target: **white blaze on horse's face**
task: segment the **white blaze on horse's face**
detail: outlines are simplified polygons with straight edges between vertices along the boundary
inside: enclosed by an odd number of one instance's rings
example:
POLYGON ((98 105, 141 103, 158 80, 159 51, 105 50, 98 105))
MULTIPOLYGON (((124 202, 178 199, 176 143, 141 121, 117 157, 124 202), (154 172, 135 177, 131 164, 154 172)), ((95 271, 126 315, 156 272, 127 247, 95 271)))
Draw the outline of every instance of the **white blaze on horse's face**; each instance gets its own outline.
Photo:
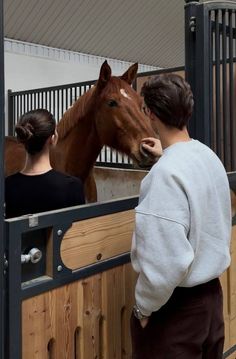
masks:
POLYGON ((123 97, 124 95, 124 97, 129 99, 130 101, 131 99, 131 98, 124 89, 120 89, 120 92, 123 97))

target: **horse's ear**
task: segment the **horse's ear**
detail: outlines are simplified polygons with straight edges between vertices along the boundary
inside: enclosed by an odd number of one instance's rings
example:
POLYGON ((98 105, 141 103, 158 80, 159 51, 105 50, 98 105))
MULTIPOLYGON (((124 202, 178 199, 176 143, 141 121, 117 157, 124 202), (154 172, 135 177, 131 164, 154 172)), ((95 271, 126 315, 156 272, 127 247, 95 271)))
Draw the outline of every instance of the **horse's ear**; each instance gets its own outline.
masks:
POLYGON ((99 78, 97 84, 97 88, 100 89, 104 88, 109 80, 110 80, 111 76, 111 69, 106 60, 105 60, 101 67, 100 72, 99 78))
POLYGON ((125 81, 129 84, 130 84, 130 86, 136 77, 138 69, 138 63, 136 63, 129 67, 129 68, 120 78, 125 81))

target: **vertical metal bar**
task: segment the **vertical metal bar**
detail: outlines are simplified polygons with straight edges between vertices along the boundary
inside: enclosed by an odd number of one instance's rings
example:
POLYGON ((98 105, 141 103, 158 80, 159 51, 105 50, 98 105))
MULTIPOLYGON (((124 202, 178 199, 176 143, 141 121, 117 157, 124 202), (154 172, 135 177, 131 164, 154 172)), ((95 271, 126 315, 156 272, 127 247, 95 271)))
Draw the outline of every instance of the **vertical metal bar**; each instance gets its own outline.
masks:
POLYGON ((48 111, 48 91, 45 91, 45 107, 48 111))
POLYGON ((210 87, 209 64, 209 18, 210 14, 208 8, 203 6, 205 5, 194 2, 186 5, 185 8, 185 22, 186 26, 185 39, 186 78, 192 88, 195 101, 195 110, 189 127, 191 136, 193 133, 197 139, 210 146, 211 142, 211 129, 210 112, 209 93, 210 87))
POLYGON ((113 150, 110 146, 110 162, 113 163, 113 150))
POLYGON ((222 9, 222 77, 223 75, 222 82, 223 86, 222 90, 222 94, 223 98, 222 97, 223 107, 223 114, 222 118, 223 128, 223 134, 224 154, 224 164, 227 171, 231 170, 230 169, 230 143, 229 122, 229 112, 227 96, 227 45, 226 24, 226 11, 222 9))
POLYGON ((13 112, 13 105, 14 107, 13 101, 12 90, 9 89, 8 92, 8 134, 12 136, 13 134, 14 121, 13 112))
POLYGON ((3 0, 0 0, 0 117, 1 121, 0 130, 0 153, 2 154, 0 164, 0 175, 1 179, 0 192, 0 248, 0 358, 7 358, 4 354, 5 350, 5 318, 5 301, 5 285, 4 264, 5 242, 4 210, 4 155, 3 157, 4 151, 5 122, 4 100, 5 96, 4 81, 4 40, 3 17, 3 0))
POLYGON ((196 52, 197 56, 196 61, 196 68, 199 69, 201 75, 196 77, 196 87, 199 100, 195 109, 197 121, 196 126, 196 137, 201 141, 210 147, 211 141, 211 124, 210 111, 209 94, 210 90, 209 61, 209 17, 210 15, 207 8, 205 8, 202 4, 198 6, 198 11, 199 15, 197 21, 199 28, 196 35, 197 39, 196 44, 196 52))
POLYGON ((22 99, 22 95, 19 95, 19 114, 20 116, 18 117, 21 117, 23 113, 22 106, 22 101, 23 103, 22 99))
POLYGON ((63 116, 64 110, 64 89, 62 89, 61 92, 61 114, 60 118, 64 117, 63 116))
POLYGON ((60 116, 59 100, 59 90, 57 90, 57 121, 59 121, 61 117, 60 116))
POLYGON ((66 88, 65 91, 65 110, 69 109, 68 108, 68 88, 66 88))
POLYGON ((107 146, 104 146, 104 162, 107 163, 107 146))
POLYGON ((77 85, 75 88, 75 94, 74 103, 77 99, 77 85))
POLYGON ((234 89, 234 69, 233 48, 233 23, 232 19, 233 15, 233 13, 230 9, 229 14, 229 92, 230 110, 229 108, 230 116, 230 139, 231 147, 230 145, 231 158, 231 162, 230 171, 235 171, 236 169, 236 129, 235 120, 236 122, 235 113, 235 105, 234 100, 235 96, 234 89))
POLYGON ((25 94, 23 95, 24 101, 24 109, 23 113, 26 113, 27 109, 26 111, 26 99, 27 95, 25 94))
POLYGON ((30 100, 30 94, 29 93, 26 95, 27 99, 27 107, 26 110, 25 108, 26 112, 28 112, 30 107, 31 107, 30 100))
POLYGON ((196 24, 197 4, 188 4, 189 1, 186 1, 185 10, 185 76, 186 80, 190 85, 193 93, 195 104, 195 108, 188 126, 191 137, 196 138, 196 114, 195 110, 197 105, 197 101, 198 97, 196 95, 196 24))
POLYGON ((221 120, 221 101, 220 90, 221 86, 220 75, 220 39, 219 18, 219 10, 216 10, 215 19, 215 89, 216 109, 215 107, 216 115, 216 136, 217 146, 216 145, 218 157, 219 156, 223 161, 222 141, 221 120))
POLYGON ((16 124, 19 118, 19 109, 18 100, 18 96, 17 94, 15 98, 16 102, 16 115, 15 122, 16 124))
POLYGON ((52 93, 52 102, 51 111, 56 119, 57 121, 56 110, 55 95, 55 90, 53 90, 52 93))
POLYGON ((9 321, 8 325, 9 327, 8 333, 9 351, 7 357, 9 359, 21 359, 21 332, 22 328, 21 323, 21 239, 21 233, 17 224, 15 223, 10 225, 7 224, 8 251, 11 254, 8 259, 8 271, 9 293, 9 298, 8 302, 9 312, 8 311, 9 321))
POLYGON ((215 115, 213 107, 213 67, 214 69, 213 62, 213 27, 212 22, 213 24, 212 18, 213 12, 210 12, 209 21, 209 109, 210 113, 211 129, 211 145, 210 143, 211 148, 215 151, 216 142, 215 139, 215 115))

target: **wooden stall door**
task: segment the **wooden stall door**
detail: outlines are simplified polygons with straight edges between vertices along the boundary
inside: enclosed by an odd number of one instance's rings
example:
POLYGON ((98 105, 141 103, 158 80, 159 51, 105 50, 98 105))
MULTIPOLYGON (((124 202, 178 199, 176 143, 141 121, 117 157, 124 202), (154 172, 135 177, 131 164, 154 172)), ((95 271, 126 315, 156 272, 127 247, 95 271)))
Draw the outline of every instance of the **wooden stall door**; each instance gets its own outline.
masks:
POLYGON ((136 277, 129 264, 126 264, 93 276, 56 289, 23 301, 22 308, 22 329, 23 333, 22 348, 22 359, 126 359, 131 358, 131 353, 129 327, 129 321, 134 300, 133 296, 136 277))

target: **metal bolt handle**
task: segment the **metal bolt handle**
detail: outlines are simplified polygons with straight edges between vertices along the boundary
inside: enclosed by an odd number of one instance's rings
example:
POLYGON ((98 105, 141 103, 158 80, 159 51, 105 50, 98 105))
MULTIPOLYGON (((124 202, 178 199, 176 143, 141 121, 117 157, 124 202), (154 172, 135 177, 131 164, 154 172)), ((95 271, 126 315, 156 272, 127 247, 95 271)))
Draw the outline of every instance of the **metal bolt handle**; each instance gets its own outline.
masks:
POLYGON ((27 263, 31 261, 31 263, 35 264, 39 262, 41 260, 42 256, 42 251, 37 248, 32 248, 29 252, 28 254, 21 254, 21 262, 22 264, 27 263))

